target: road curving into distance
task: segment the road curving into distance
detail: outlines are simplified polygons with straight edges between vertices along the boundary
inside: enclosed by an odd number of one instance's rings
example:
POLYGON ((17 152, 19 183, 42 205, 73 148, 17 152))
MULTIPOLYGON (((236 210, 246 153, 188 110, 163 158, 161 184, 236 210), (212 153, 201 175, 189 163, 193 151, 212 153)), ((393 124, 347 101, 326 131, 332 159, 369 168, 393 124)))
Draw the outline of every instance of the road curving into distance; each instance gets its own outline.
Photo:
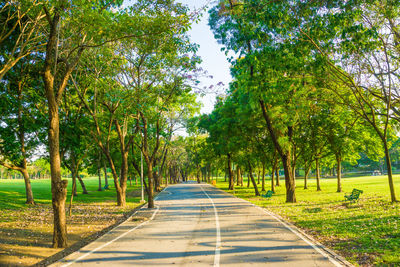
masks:
POLYGON ((141 209, 125 222, 100 238, 51 266, 177 266, 293 266, 297 267, 306 266, 342 266, 342 264, 326 254, 322 248, 306 238, 270 214, 246 201, 234 197, 209 185, 190 182, 170 186, 158 195, 155 209, 141 209))

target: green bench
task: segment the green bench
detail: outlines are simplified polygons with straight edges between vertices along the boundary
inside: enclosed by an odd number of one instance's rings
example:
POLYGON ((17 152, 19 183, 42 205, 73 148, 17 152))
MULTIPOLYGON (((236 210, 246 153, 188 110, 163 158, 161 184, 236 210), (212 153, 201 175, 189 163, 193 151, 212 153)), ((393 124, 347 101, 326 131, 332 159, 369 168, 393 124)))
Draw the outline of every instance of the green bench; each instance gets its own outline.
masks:
POLYGON ((362 190, 356 189, 355 188, 353 189, 351 194, 348 194, 343 197, 345 197, 345 201, 355 202, 358 201, 358 200, 360 196, 363 192, 362 190))
POLYGON ((266 193, 261 195, 263 197, 267 198, 271 198, 274 193, 274 192, 270 190, 269 189, 266 193))

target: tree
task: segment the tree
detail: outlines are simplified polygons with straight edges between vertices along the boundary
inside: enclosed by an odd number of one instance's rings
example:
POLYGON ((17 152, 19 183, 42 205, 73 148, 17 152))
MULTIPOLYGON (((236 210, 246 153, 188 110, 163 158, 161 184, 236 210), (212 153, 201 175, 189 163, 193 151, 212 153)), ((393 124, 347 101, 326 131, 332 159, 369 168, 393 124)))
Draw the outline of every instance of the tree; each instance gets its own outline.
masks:
POLYGON ((381 140, 385 155, 388 172, 388 179, 392 203, 397 201, 394 188, 389 149, 388 135, 396 118, 396 108, 397 88, 399 83, 397 71, 399 62, 397 45, 398 39, 398 24, 395 19, 398 15, 399 2, 393 1, 351 1, 343 3, 342 1, 332 1, 328 7, 322 3, 310 3, 294 6, 297 24, 303 26, 295 30, 299 38, 303 38, 309 41, 310 45, 316 54, 316 60, 324 65, 323 71, 315 74, 317 79, 336 94, 338 101, 348 106, 373 128, 381 140), (325 25, 323 31, 319 25, 325 25))
POLYGON ((34 52, 36 52, 42 48, 45 44, 43 37, 40 33, 44 24, 45 13, 42 7, 44 3, 40 1, 21 0, 23 1, 5 1, 0 4, 0 25, 2 25, 0 32, 0 80, 4 79, 4 75, 16 65, 20 60, 34 52))
POLYGON ((48 136, 50 160, 52 179, 52 199, 54 215, 54 224, 53 247, 65 247, 67 243, 65 209, 67 181, 61 179, 60 166, 61 168, 59 140, 59 107, 71 76, 78 64, 84 51, 94 47, 98 47, 117 40, 156 34, 171 25, 166 25, 163 17, 149 17, 139 16, 144 8, 149 6, 147 1, 140 1, 132 8, 123 12, 118 12, 117 6, 122 4, 122 1, 112 1, 108 2, 100 1, 74 1, 74 4, 65 0, 54 3, 45 3, 42 7, 46 15, 48 31, 43 33, 47 42, 43 66, 43 73, 44 89, 48 105, 49 117, 49 127, 48 136), (151 22, 155 22, 145 31, 151 22))
POLYGON ((42 97, 37 93, 39 88, 37 67, 31 63, 38 59, 32 56, 28 56, 14 65, 13 69, 7 72, 4 76, 4 83, 1 83, 0 104, 0 164, 8 169, 20 172, 24 178, 26 195, 26 204, 35 204, 28 171, 28 160, 34 153, 40 143, 41 136, 43 136, 43 131, 45 119, 43 117, 43 107, 41 104, 42 97))
POLYGON ((294 138, 299 121, 300 114, 305 107, 304 103, 307 98, 312 81, 308 75, 309 49, 300 42, 296 42, 290 35, 289 29, 291 25, 289 20, 282 15, 290 11, 290 6, 284 1, 270 3, 265 1, 253 2, 249 1, 237 2, 231 2, 221 1, 219 5, 210 11, 210 25, 214 32, 215 37, 224 44, 226 48, 239 54, 239 58, 231 61, 234 66, 233 73, 237 80, 239 86, 251 93, 251 103, 260 107, 271 139, 280 158, 285 172, 287 202, 296 202, 294 176, 296 147, 294 143, 294 138), (262 17, 254 16, 255 13, 268 14, 262 17))

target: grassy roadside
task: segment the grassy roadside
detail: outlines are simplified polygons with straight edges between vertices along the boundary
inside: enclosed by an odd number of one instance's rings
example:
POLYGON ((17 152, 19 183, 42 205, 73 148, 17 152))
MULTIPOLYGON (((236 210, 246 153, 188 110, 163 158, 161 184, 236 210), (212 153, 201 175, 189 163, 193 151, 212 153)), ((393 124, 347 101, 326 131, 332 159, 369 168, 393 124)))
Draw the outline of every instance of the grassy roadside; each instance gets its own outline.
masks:
MULTIPOLYGON (((343 192, 351 192, 353 188, 364 190, 358 203, 350 204, 344 202, 344 193, 336 193, 336 179, 322 179, 322 191, 317 192, 314 178, 309 181, 308 189, 303 189, 303 183, 301 179, 297 180, 296 194, 298 203, 285 203, 285 192, 284 179, 281 177, 281 186, 276 188, 276 194, 270 199, 255 197, 253 188, 242 187, 236 187, 234 191, 228 190, 228 183, 220 179, 216 182, 217 187, 255 204, 266 208, 290 221, 311 235, 322 243, 338 252, 351 262, 357 265, 368 266, 373 265, 400 266, 400 204, 390 204, 390 198, 387 177, 383 176, 375 176, 371 177, 343 178, 343 192)), ((400 194, 400 176, 395 176, 397 194, 400 194)), ((266 190, 270 189, 269 179, 266 183, 266 190)))
MULTIPOLYGON (((0 180, 0 265, 8 265, 29 266, 57 253, 63 249, 51 249, 52 235, 52 214, 51 201, 50 180, 32 180, 32 188, 37 206, 25 206, 25 192, 23 180, 0 180)), ((125 208, 116 207, 116 194, 111 180, 110 190, 98 192, 98 178, 87 178, 83 180, 90 194, 83 196, 78 183, 78 196, 74 197, 72 216, 67 216, 69 245, 75 244, 114 224, 120 220, 133 209, 139 205, 140 199, 139 187, 135 185, 128 186, 127 192, 127 204, 125 208)), ((72 182, 69 181, 67 202, 69 203, 72 182)))

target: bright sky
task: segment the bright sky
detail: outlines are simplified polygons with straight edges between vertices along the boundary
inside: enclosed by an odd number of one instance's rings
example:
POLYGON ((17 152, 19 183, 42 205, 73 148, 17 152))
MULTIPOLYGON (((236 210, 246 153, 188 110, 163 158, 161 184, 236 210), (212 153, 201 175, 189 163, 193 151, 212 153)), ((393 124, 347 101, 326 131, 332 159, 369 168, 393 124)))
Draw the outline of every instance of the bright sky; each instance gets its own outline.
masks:
MULTIPOLYGON (((198 54, 203 60, 201 67, 208 72, 209 75, 213 76, 213 79, 207 79, 205 78, 201 80, 201 87, 215 85, 222 81, 225 85, 224 88, 226 89, 231 79, 229 67, 230 65, 227 60, 225 54, 220 50, 222 46, 220 46, 214 38, 213 34, 208 25, 208 12, 205 12, 202 17, 199 23, 193 25, 189 33, 191 37, 192 42, 199 44, 200 46, 198 54)), ((200 112, 205 113, 210 113, 212 110, 215 102, 215 98, 218 93, 222 93, 220 89, 219 92, 208 94, 204 97, 198 99, 204 104, 200 112)), ((178 0, 176 1, 188 5, 192 10, 202 8, 209 0, 178 0)))
MULTIPOLYGON (((202 63, 200 67, 204 70, 208 72, 208 76, 213 76, 213 80, 205 77, 200 79, 201 83, 199 85, 200 88, 207 87, 214 85, 214 86, 221 82, 225 85, 223 88, 219 87, 218 90, 211 91, 203 97, 198 98, 203 105, 200 113, 210 113, 213 109, 217 95, 223 93, 228 86, 231 80, 231 77, 229 68, 230 64, 228 62, 224 53, 220 50, 222 46, 220 46, 214 38, 213 34, 208 25, 208 12, 204 12, 199 23, 193 25, 189 33, 191 37, 192 42, 200 45, 198 52, 198 54, 202 59, 202 63)), ((209 2, 209 0, 175 0, 178 2, 185 4, 192 10, 196 10, 201 8, 209 2)), ((124 5, 134 2, 134 0, 125 0, 124 5)))

